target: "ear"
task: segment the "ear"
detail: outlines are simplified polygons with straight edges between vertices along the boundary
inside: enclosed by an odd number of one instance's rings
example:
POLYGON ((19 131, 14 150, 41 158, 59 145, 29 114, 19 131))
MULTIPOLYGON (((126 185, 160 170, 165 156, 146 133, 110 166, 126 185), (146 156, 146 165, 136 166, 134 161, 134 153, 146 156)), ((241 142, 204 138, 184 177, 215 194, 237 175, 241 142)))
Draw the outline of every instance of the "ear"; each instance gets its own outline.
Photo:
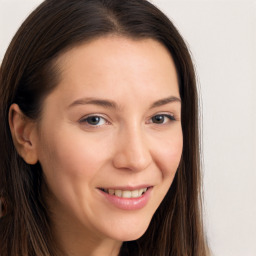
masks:
POLYGON ((19 155, 23 158, 25 162, 32 165, 37 163, 38 159, 36 148, 36 136, 35 136, 37 131, 35 122, 23 114, 18 105, 16 104, 12 104, 9 109, 9 124, 14 144, 19 155))

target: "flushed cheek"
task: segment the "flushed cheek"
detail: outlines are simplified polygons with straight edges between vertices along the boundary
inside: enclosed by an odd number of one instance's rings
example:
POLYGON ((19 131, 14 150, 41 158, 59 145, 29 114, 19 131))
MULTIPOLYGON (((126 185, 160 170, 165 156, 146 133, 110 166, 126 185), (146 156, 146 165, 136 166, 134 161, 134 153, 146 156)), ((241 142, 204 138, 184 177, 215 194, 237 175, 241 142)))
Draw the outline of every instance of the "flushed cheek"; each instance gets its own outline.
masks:
POLYGON ((159 168, 161 172, 162 177, 160 185, 156 187, 158 192, 157 201, 156 201, 159 206, 159 199, 163 200, 171 185, 176 174, 176 172, 180 162, 182 151, 182 139, 181 141, 177 141, 177 143, 167 143, 169 144, 164 146, 166 147, 161 147, 158 152, 159 168))
POLYGON ((100 163, 93 157, 95 154, 94 149, 85 144, 81 139, 78 140, 75 135, 70 134, 66 134, 64 130, 60 129, 58 133, 46 134, 41 141, 42 149, 39 155, 39 160, 41 164, 49 186, 57 193, 63 196, 70 196, 75 197, 75 193, 81 193, 80 188, 83 191, 90 186, 100 163))
POLYGON ((65 209, 69 209, 71 215, 75 213, 78 217, 84 210, 88 213, 92 212, 90 201, 92 197, 92 189, 97 169, 97 161, 92 160, 92 153, 85 149, 79 148, 78 145, 72 145, 67 142, 57 143, 53 142, 49 147, 52 151, 48 151, 51 159, 50 161, 43 161, 43 170, 45 174, 48 187, 53 196, 49 202, 52 208, 57 211, 65 214, 65 209), (85 204, 84 198, 87 198, 86 202, 89 204, 85 204))
POLYGON ((61 136, 56 135, 50 141, 49 151, 52 156, 54 156, 54 161, 57 169, 62 169, 60 175, 65 174, 75 178, 81 178, 86 176, 88 182, 92 176, 93 177, 103 163, 105 154, 103 152, 102 148, 103 147, 99 148, 100 143, 91 143, 90 138, 86 138, 86 136, 79 136, 80 132, 70 133, 60 132, 61 136), (98 153, 101 152, 101 154, 98 153))
POLYGON ((158 152, 158 157, 161 168, 164 177, 165 176, 172 176, 175 174, 181 159, 183 144, 182 137, 178 138, 180 139, 173 140, 160 148, 158 152))
MULTIPOLYGON (((106 153, 98 147, 99 143, 91 143, 90 138, 83 139, 85 135, 81 137, 81 133, 77 132, 74 134, 67 134, 70 136, 62 136, 66 133, 62 132, 48 140, 49 156, 46 160, 50 157, 52 161, 44 161, 45 165, 44 168, 47 178, 47 182, 56 198, 60 201, 62 205, 71 209, 79 215, 82 211, 92 212, 91 208, 94 202, 90 201, 95 191, 95 187, 99 178, 102 174, 102 169, 106 164, 106 153), (84 198, 86 198, 86 205, 84 198)), ((47 140, 44 141, 47 145, 47 140)))

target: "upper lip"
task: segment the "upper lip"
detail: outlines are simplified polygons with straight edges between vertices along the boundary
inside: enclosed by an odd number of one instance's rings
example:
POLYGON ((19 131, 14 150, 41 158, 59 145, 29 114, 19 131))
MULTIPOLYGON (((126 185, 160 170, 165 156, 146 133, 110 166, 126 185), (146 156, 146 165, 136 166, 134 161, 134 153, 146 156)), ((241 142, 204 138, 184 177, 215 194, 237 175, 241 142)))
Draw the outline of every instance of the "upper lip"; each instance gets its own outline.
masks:
POLYGON ((141 188, 146 188, 153 187, 153 185, 143 184, 142 185, 130 186, 109 186, 111 187, 106 186, 102 187, 98 187, 99 189, 103 188, 101 189, 106 189, 121 190, 125 190, 129 191, 143 189, 141 188))

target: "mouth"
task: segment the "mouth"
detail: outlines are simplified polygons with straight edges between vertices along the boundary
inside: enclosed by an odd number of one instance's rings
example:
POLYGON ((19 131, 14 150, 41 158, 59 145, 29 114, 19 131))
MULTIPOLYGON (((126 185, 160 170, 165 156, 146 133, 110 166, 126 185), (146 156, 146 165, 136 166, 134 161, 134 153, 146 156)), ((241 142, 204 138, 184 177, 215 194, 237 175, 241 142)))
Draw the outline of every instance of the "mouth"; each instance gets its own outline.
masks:
POLYGON ((143 196, 150 187, 146 187, 142 188, 133 190, 127 190, 115 189, 99 188, 99 190, 100 190, 107 194, 118 197, 123 198, 138 198, 143 196))
POLYGON ((102 198, 104 201, 110 203, 110 205, 114 206, 122 210, 138 210, 144 208, 147 204, 151 197, 153 186, 141 185, 143 186, 131 187, 117 187, 105 188, 99 187, 98 190, 103 197, 102 198))

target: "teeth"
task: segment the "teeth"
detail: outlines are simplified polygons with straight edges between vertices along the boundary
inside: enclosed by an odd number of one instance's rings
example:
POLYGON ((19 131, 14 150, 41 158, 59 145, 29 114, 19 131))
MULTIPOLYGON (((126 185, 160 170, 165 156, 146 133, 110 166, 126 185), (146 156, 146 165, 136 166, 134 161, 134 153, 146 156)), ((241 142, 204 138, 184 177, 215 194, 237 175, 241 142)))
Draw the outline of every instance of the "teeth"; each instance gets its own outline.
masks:
POLYGON ((123 191, 122 193, 122 197, 125 198, 131 198, 132 192, 130 191, 123 191))
POLYGON ((116 195, 114 196, 125 198, 137 198, 141 196, 142 196, 142 194, 146 192, 148 188, 144 188, 140 189, 131 191, 126 190, 124 191, 120 190, 108 189, 101 189, 105 192, 111 195, 116 195))
POLYGON ((139 195, 143 195, 142 194, 144 191, 143 187, 142 189, 138 190, 139 195))
POLYGON ((120 190, 115 190, 115 195, 119 197, 122 197, 122 191, 120 190))
POLYGON ((131 192, 131 197, 132 197, 134 198, 139 197, 139 191, 137 190, 135 190, 131 192))
POLYGON ((115 193, 116 192, 112 189, 107 190, 109 191, 105 191, 111 195, 114 195, 115 193))

